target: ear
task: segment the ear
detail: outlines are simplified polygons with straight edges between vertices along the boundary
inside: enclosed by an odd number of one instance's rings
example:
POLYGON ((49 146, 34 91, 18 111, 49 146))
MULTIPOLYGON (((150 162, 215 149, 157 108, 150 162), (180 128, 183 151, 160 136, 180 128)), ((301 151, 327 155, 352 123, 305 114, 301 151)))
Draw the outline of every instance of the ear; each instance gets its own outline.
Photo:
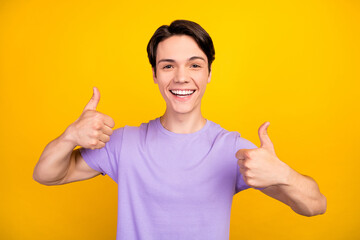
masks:
POLYGON ((153 79, 155 84, 159 83, 158 82, 157 79, 155 75, 156 74, 156 70, 153 68, 152 67, 153 79))
POLYGON ((208 82, 209 84, 211 80, 211 76, 212 70, 211 70, 208 77, 208 82))

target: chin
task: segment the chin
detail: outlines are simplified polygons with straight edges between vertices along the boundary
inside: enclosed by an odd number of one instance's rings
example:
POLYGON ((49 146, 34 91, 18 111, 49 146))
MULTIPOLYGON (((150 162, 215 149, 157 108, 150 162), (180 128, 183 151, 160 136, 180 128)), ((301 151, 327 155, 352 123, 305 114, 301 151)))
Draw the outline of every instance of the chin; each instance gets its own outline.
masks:
POLYGON ((185 114, 190 113, 195 109, 189 106, 175 106, 177 107, 171 107, 172 111, 172 112, 180 114, 185 114))
POLYGON ((173 109, 173 112, 180 114, 186 114, 191 113, 193 109, 173 109))

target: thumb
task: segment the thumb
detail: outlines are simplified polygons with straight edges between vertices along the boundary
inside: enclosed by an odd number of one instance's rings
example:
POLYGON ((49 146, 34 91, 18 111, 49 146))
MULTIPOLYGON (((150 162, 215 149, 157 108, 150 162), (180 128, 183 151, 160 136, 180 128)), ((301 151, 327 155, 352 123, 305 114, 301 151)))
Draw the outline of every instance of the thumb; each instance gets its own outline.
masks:
POLYGON ((93 93, 92 97, 85 107, 84 110, 84 111, 87 110, 96 110, 96 108, 99 102, 100 98, 100 94, 99 90, 95 87, 93 87, 93 93))
POLYGON ((261 144, 260 148, 265 148, 272 151, 273 152, 275 152, 274 149, 273 145, 268 135, 267 130, 267 129, 270 124, 270 122, 264 122, 259 128, 258 132, 261 144))

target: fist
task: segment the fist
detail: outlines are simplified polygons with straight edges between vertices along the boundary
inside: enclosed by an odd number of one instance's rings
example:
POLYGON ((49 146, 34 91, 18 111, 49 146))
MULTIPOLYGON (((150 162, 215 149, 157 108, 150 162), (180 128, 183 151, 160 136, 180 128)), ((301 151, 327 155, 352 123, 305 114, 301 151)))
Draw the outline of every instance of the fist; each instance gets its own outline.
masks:
POLYGON ((261 148, 251 149, 241 149, 237 151, 236 156, 238 160, 238 164, 245 183, 251 187, 258 188, 268 187, 273 185, 286 184, 286 179, 289 172, 289 167, 276 156, 274 148, 272 143, 267 133, 267 128, 270 123, 266 122, 261 125, 258 132, 261 144, 261 148))
POLYGON ((93 95, 92 97, 85 107, 81 115, 74 123, 69 126, 70 135, 76 145, 84 147, 84 148, 97 149, 104 147, 106 142, 108 142, 113 132, 112 128, 115 126, 114 120, 110 117, 95 110, 99 102, 100 98, 100 94, 98 89, 95 86, 93 89, 93 95))

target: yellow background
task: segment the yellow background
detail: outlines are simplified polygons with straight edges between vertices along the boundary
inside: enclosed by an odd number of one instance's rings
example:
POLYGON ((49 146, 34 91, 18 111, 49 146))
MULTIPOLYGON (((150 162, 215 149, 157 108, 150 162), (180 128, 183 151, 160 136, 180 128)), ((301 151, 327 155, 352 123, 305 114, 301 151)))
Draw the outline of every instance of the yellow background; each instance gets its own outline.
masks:
POLYGON ((157 86, 153 83, 145 47, 156 28, 175 19, 188 19, 197 22, 205 28, 213 38, 216 54, 211 81, 203 100, 203 115, 226 129, 240 132, 243 137, 259 145, 257 130, 263 122, 270 121, 269 134, 274 144, 278 157, 300 173, 311 176, 318 182, 321 192, 328 198, 328 209, 325 215, 308 218, 296 214, 287 206, 255 190, 244 191, 234 197, 231 216, 230 239, 360 239, 359 220, 359 150, 360 10, 360 2, 354 0, 332 1, 146 1, 38 1, 6 0, 0 2, 0 150, 1 154, 0 197, 0 239, 42 240, 115 239, 117 215, 117 185, 107 176, 61 186, 46 187, 32 180, 33 169, 46 144, 61 134, 67 126, 78 118, 92 94, 92 87, 97 86, 102 94, 97 110, 111 116, 115 120, 116 128, 126 125, 136 126, 161 115, 166 108, 157 86))

